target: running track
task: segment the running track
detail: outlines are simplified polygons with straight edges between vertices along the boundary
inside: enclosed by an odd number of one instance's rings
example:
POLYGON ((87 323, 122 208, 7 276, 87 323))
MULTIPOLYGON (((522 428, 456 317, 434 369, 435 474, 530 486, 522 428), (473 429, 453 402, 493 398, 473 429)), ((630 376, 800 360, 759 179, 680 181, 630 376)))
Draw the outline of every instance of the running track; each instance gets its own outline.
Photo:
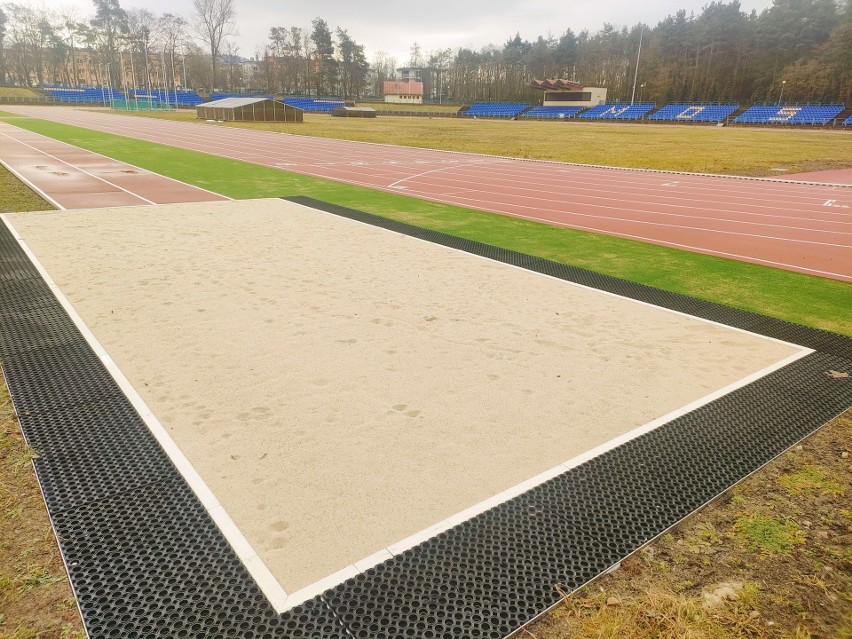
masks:
POLYGON ((202 152, 309 175, 450 204, 486 210, 562 226, 598 232, 852 282, 852 187, 606 168, 548 162, 538 162, 318 138, 190 123, 128 117, 112 113, 63 107, 3 106, 6 111, 202 152))

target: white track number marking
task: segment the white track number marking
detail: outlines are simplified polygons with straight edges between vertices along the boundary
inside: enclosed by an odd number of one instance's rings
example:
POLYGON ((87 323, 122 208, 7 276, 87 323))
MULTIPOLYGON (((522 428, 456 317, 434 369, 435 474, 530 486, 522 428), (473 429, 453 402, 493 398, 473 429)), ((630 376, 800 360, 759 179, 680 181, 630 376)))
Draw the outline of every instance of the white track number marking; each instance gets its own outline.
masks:
POLYGON ((828 207, 843 208, 849 208, 849 206, 843 204, 839 204, 837 200, 831 199, 829 199, 824 202, 822 206, 828 207))

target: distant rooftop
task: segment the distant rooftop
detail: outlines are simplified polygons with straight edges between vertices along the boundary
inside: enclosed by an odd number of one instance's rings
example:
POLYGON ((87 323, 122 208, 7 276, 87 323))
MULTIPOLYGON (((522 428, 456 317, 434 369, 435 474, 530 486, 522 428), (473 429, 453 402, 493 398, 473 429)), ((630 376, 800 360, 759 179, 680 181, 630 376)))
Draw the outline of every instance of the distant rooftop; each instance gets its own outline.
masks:
POLYGON ((547 79, 543 80, 534 80, 530 82, 529 87, 540 90, 556 90, 579 91, 585 88, 583 84, 573 81, 565 79, 547 79))

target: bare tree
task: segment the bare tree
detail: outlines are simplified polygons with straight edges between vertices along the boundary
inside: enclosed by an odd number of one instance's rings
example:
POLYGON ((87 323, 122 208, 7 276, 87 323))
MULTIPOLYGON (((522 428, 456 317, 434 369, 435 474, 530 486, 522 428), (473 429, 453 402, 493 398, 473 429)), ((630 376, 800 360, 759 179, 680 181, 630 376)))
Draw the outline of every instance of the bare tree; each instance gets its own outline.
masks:
POLYGON ((217 78, 218 62, 223 42, 226 37, 239 34, 235 22, 235 15, 234 0, 193 0, 193 6, 196 12, 192 23, 192 27, 199 39, 207 45, 211 56, 212 74, 212 89, 216 84, 217 78))

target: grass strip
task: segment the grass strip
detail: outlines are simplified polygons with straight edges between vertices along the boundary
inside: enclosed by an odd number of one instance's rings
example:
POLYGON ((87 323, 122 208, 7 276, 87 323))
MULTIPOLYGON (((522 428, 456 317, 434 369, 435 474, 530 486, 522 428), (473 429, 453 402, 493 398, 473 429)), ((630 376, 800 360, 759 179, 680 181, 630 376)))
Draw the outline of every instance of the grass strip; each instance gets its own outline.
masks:
POLYGON ((852 284, 604 235, 569 229, 382 192, 209 155, 42 120, 12 116, 9 121, 22 128, 237 199, 303 195, 398 220, 668 290, 806 325, 852 336, 852 284))

